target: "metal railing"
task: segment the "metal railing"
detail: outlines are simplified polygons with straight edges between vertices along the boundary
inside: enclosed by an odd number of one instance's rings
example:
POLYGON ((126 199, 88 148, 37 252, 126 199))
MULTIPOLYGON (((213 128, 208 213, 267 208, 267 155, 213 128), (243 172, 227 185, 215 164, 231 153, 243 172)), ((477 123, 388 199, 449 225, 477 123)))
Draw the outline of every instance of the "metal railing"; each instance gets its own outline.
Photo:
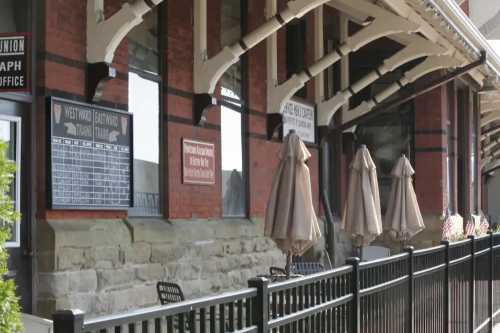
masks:
POLYGON ((85 320, 83 313, 71 310, 54 313, 54 333, 84 333, 89 332, 104 333, 198 333, 297 333, 332 332, 365 333, 378 332, 439 333, 462 332, 472 333, 492 332, 494 324, 500 323, 500 233, 477 238, 472 238, 454 243, 445 242, 433 248, 418 250, 408 247, 402 254, 367 262, 360 262, 358 258, 348 260, 347 265, 333 270, 270 284, 266 278, 257 278, 250 280, 248 289, 221 295, 139 310, 123 314, 85 320))

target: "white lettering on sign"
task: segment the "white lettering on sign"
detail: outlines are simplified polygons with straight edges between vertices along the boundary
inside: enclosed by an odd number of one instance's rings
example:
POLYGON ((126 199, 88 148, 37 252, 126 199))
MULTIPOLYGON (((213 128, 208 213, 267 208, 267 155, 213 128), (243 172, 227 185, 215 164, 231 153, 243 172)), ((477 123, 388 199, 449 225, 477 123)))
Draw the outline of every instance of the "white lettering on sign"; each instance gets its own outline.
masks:
POLYGON ((183 139, 182 145, 183 163, 183 183, 190 184, 211 185, 215 184, 215 147, 213 143, 202 142, 193 140, 183 139))
POLYGON ((14 37, 7 37, 0 40, 0 55, 20 55, 24 54, 25 50, 25 42, 24 38, 14 37))
POLYGON ((294 130, 297 134, 304 142, 315 143, 315 112, 313 106, 295 101, 290 101, 285 104, 282 114, 283 116, 283 136, 286 136, 290 130, 294 130))

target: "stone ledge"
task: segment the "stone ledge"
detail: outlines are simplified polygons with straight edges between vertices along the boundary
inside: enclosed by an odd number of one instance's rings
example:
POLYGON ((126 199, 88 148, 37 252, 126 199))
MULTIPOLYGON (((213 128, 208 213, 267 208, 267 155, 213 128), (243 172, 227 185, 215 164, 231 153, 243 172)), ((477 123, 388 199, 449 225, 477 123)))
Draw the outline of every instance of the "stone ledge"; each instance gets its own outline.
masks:
MULTIPOLYGON (((131 235, 126 225, 123 220, 49 220, 45 221, 53 234, 54 248, 69 247, 92 247, 102 245, 110 246, 131 243, 131 235)), ((50 232, 45 229, 44 232, 50 232)))

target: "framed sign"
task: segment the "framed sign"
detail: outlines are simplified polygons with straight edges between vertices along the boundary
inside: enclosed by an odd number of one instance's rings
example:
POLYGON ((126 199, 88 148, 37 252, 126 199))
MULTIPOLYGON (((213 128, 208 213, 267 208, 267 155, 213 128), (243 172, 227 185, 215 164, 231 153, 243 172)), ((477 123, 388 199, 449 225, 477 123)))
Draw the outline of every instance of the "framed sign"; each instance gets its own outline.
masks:
POLYGON ((48 168, 50 183, 50 207, 54 209, 127 209, 131 206, 132 162, 132 116, 126 112, 52 97, 48 99, 49 119, 49 139, 50 155, 48 168))
POLYGON ((283 136, 286 136, 290 130, 294 130, 301 139, 305 142, 314 144, 316 141, 315 126, 316 128, 315 111, 315 106, 294 100, 290 100, 285 105, 282 113, 283 117, 283 136))
POLYGON ((183 183, 188 184, 211 185, 215 184, 215 144, 182 138, 182 143, 183 178, 183 183))
POLYGON ((30 87, 29 68, 29 43, 28 34, 0 34, 0 92, 21 92, 28 91, 30 87))

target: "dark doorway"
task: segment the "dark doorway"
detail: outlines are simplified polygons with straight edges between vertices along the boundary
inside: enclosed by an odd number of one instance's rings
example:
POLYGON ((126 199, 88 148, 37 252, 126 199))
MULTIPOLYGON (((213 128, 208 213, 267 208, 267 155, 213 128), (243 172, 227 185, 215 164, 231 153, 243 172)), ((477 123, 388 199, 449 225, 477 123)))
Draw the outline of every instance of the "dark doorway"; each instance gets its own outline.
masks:
POLYGON ((21 220, 12 229, 12 235, 11 239, 7 244, 7 249, 9 253, 9 258, 8 267, 9 271, 8 276, 16 281, 17 293, 21 300, 22 312, 31 313, 32 307, 32 275, 31 244, 29 216, 28 210, 29 206, 27 198, 29 182, 28 159, 28 155, 29 131, 25 129, 28 123, 27 117, 30 107, 26 104, 0 99, 0 140, 5 141, 8 146, 7 154, 9 159, 16 163, 16 172, 11 191, 11 195, 16 209, 21 212, 22 216, 21 220))

